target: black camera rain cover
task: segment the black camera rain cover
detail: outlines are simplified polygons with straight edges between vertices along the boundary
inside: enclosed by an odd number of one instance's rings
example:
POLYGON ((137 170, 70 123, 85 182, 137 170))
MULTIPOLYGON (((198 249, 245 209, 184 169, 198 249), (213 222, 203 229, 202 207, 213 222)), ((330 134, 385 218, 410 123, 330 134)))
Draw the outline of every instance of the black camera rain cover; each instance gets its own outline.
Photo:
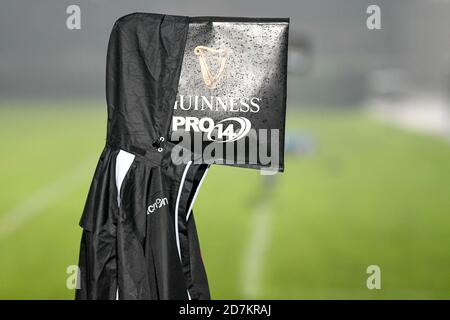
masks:
POLYGON ((264 168, 280 171, 284 171, 284 137, 286 105, 287 57, 289 19, 254 18, 190 17, 177 94, 173 112, 171 128, 171 140, 178 142, 191 151, 204 162, 259 169, 264 168))

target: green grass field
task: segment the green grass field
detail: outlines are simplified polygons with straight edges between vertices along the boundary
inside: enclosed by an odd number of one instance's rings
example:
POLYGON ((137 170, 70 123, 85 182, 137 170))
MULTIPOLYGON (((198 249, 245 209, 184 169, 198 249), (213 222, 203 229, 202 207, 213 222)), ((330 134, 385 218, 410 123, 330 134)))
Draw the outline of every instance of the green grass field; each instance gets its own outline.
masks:
MULTIPOLYGON (((257 272, 260 276, 253 296, 245 296, 242 277, 249 239, 258 218, 257 204, 263 194, 261 177, 258 171, 215 166, 209 172, 195 206, 196 220, 213 298, 334 299, 387 299, 450 298, 450 144, 442 140, 407 132, 372 121, 360 111, 296 111, 290 107, 288 114, 288 129, 306 133, 314 139, 317 148, 313 154, 287 157, 285 173, 278 176, 273 193, 265 196, 268 222, 257 272), (366 268, 370 265, 380 265, 382 290, 368 290, 366 286, 366 268)), ((0 299, 72 299, 74 292, 66 288, 66 266, 77 264, 79 240, 81 233, 78 223, 97 160, 104 143, 106 112, 104 104, 43 105, 2 104, 0 108, 1 155, 0 160, 1 191, 0 196, 0 299)))

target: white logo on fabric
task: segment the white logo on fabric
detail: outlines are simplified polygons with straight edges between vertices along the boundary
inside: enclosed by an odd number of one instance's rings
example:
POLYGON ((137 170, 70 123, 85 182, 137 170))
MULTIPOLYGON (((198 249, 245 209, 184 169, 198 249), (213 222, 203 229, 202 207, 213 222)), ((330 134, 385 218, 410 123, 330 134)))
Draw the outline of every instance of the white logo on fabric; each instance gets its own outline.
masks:
POLYGON ((251 128, 251 121, 244 117, 231 117, 221 120, 215 124, 213 119, 206 117, 201 118, 193 117, 186 117, 174 116, 172 127, 174 131, 180 130, 185 131, 203 132, 207 134, 207 140, 223 143, 236 141, 242 138, 248 134, 251 128))
POLYGON ((147 210, 147 214, 153 213, 155 210, 167 205, 168 203, 168 202, 167 198, 157 198, 154 203, 148 206, 147 210))
POLYGON ((231 117, 220 121, 208 132, 207 137, 209 140, 219 142, 230 142, 238 140, 242 138, 247 135, 251 128, 251 122, 247 118, 241 117, 231 117), (237 131, 234 127, 233 122, 239 124, 240 127, 237 131), (212 137, 212 133, 217 133, 216 138, 212 137), (227 125, 224 130, 224 125, 228 122, 232 122, 227 125))

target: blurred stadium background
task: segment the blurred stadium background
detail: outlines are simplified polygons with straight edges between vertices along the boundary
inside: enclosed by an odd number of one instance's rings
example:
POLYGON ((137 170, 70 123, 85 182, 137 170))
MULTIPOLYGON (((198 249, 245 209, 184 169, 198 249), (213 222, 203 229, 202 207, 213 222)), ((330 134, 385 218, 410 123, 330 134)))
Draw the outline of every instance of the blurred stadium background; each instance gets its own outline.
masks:
POLYGON ((334 299, 446 299, 450 298, 450 105, 450 0, 389 0, 217 1, 128 0, 40 1, 7 0, 0 3, 0 121, 1 143, 0 172, 0 299, 72 299, 74 292, 66 288, 67 266, 77 264, 80 233, 78 222, 98 157, 104 144, 106 117, 104 78, 106 47, 111 26, 119 16, 137 11, 192 15, 291 17, 289 62, 286 173, 272 177, 262 177, 258 171, 216 166, 210 170, 195 207, 204 260, 207 268, 213 298, 334 299), (81 5, 82 30, 67 30, 65 10, 71 4, 81 5), (377 264, 381 269, 382 290, 368 290, 366 267, 377 264), (381 7, 381 30, 368 30, 366 9, 372 3, 381 7))

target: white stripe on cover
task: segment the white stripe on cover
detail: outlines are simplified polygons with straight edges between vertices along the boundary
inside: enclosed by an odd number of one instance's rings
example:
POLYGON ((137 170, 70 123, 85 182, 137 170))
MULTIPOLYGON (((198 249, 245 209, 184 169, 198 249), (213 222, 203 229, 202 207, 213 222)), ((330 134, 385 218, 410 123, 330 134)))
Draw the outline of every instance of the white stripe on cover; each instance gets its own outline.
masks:
MULTIPOLYGON (((192 162, 193 161, 189 161, 186 165, 181 179, 177 197, 175 209, 175 227, 176 241, 180 262, 182 263, 181 255, 180 242, 178 228, 178 213, 179 203, 185 179, 190 166, 191 166, 192 162)), ((188 290, 187 289, 188 299, 191 300, 191 298, 188 290)))
POLYGON ((115 173, 117 192, 117 198, 119 208, 120 206, 120 194, 122 183, 130 167, 134 160, 135 157, 136 156, 123 150, 120 150, 116 158, 116 169, 115 173))
MULTIPOLYGON (((120 193, 122 184, 125 177, 134 160, 135 157, 136 156, 121 149, 120 150, 116 158, 115 179, 116 180, 117 194, 118 207, 120 207, 121 200, 120 197, 120 193)), ((119 300, 119 287, 117 283, 116 296, 116 300, 119 300)))
POLYGON ((195 201, 197 197, 199 191, 205 177, 209 169, 209 166, 208 166, 205 171, 198 185, 191 203, 186 217, 186 221, 188 221, 190 215, 195 201))

